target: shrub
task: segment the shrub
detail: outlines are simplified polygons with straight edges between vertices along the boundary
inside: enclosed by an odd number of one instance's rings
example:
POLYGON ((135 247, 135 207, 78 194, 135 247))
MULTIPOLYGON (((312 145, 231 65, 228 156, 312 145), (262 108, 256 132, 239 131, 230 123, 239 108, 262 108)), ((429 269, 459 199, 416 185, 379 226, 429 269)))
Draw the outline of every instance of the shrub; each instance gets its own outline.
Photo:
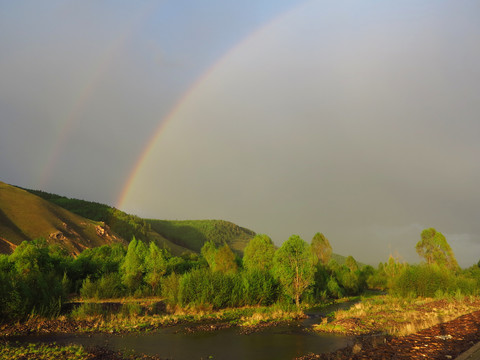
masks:
POLYGON ((391 291, 393 295, 404 297, 412 296, 417 297, 433 297, 438 296, 442 293, 445 295, 454 295, 459 292, 465 295, 475 294, 477 290, 475 279, 470 279, 462 275, 458 275, 453 271, 441 266, 434 264, 433 265, 423 264, 424 265, 410 266, 406 267, 401 274, 397 277, 392 286, 391 291))

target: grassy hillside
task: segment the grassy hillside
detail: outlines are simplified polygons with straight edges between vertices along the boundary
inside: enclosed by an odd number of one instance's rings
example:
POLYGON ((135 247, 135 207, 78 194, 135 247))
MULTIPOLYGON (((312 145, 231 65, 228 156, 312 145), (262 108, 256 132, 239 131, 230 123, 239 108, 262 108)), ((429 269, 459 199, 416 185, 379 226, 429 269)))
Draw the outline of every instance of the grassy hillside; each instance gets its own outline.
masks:
POLYGON ((212 240, 217 246, 226 242, 236 253, 241 254, 248 241, 255 236, 254 232, 227 221, 219 220, 189 220, 181 221, 159 220, 150 219, 146 220, 134 215, 130 215, 110 206, 94 202, 69 198, 41 191, 29 190, 28 191, 41 197, 74 213, 96 221, 103 221, 115 232, 129 241, 133 236, 144 241, 154 241, 159 245, 170 249, 174 255, 179 255, 185 252, 199 252, 205 241, 212 240))
POLYGON ((255 232, 241 227, 228 221, 220 220, 189 220, 181 221, 159 220, 146 220, 154 231, 184 247, 198 253, 205 242, 210 240, 214 242, 217 246, 226 243, 238 254, 242 254, 245 247, 249 241, 255 236, 255 232))
POLYGON ((133 236, 143 241, 153 241, 161 247, 169 248, 174 255, 179 255, 185 252, 189 252, 189 249, 169 240, 152 229, 149 223, 145 220, 137 216, 128 214, 113 207, 104 204, 83 200, 73 199, 58 195, 36 190, 26 190, 31 193, 72 212, 95 221, 101 221, 108 225, 111 229, 125 240, 130 241, 133 236))
POLYGON ((9 253, 24 240, 31 240, 42 237, 50 243, 56 243, 60 244, 71 253, 80 253, 83 249, 115 242, 123 242, 123 239, 110 230, 103 222, 90 220, 67 210, 19 188, 0 182, 0 252, 9 253))

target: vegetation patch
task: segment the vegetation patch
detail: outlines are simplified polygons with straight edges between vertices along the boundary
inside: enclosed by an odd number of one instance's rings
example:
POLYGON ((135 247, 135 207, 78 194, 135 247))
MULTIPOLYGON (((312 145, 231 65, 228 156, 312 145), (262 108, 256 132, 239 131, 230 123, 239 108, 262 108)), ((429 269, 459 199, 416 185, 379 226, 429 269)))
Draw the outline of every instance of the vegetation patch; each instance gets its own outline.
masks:
POLYGON ((6 342, 7 343, 0 343, 0 360, 20 359, 45 360, 55 360, 59 359, 78 360, 93 358, 93 355, 88 353, 82 346, 74 345, 61 346, 54 344, 31 343, 27 344, 23 344, 6 342))
POLYGON ((321 332, 331 332, 352 335, 357 335, 379 333, 400 336, 411 334, 438 324, 452 320, 462 315, 477 311, 480 304, 480 298, 472 297, 454 298, 454 297, 438 299, 434 298, 399 298, 387 295, 382 295, 372 298, 365 299, 346 310, 338 310, 329 319, 325 318, 322 323, 314 326, 314 330, 321 332))
POLYGON ((105 348, 99 347, 86 348, 80 345, 72 345, 61 346, 54 343, 47 344, 45 343, 33 343, 25 344, 8 342, 4 342, 0 344, 0 360, 20 359, 25 360, 56 360, 60 359, 65 360, 93 360, 97 359, 110 360, 160 360, 160 357, 133 353, 124 353, 110 350, 105 348))

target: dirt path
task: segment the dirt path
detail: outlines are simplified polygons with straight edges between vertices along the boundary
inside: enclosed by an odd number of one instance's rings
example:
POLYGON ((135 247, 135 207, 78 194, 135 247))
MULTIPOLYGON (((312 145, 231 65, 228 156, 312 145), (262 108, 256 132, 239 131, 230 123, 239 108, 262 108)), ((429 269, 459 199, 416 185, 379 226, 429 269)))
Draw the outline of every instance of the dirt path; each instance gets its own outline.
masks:
POLYGON ((311 354, 298 358, 302 360, 319 359, 370 359, 374 360, 401 359, 454 359, 459 355, 470 348, 480 340, 480 310, 470 314, 464 315, 454 320, 441 324, 432 327, 407 336, 399 337, 381 338, 381 341, 377 336, 376 341, 372 341, 372 337, 358 337, 356 345, 328 354, 311 354))

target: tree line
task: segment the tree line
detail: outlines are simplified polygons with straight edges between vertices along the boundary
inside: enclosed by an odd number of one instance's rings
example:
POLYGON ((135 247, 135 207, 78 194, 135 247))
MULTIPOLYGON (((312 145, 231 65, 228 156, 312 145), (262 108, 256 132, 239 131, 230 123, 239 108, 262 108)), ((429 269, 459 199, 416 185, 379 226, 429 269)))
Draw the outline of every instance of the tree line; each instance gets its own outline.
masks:
POLYGON ((318 232, 309 243, 294 234, 277 249, 267 235, 257 235, 245 246, 243 258, 234 253, 226 243, 218 245, 212 241, 205 242, 199 254, 191 253, 174 257, 168 250, 160 248, 153 242, 148 243, 134 237, 127 247, 117 244, 87 249, 75 258, 68 255, 57 245, 48 245, 44 239, 21 243, 11 255, 0 255, 0 319, 21 319, 33 314, 51 316, 59 313, 62 305, 69 297, 79 295, 85 299, 157 296, 162 297, 172 307, 206 307, 211 309, 280 303, 289 306, 320 303, 329 298, 338 298, 360 294, 369 288, 387 291, 397 296, 442 296, 461 293, 477 295, 480 287, 480 268, 476 265, 461 271, 444 236, 434 229, 425 229, 415 249, 426 261, 418 266, 399 262, 392 257, 375 268, 369 265, 360 267, 352 255, 346 258, 345 264, 340 264, 331 258, 332 248, 328 239, 318 232))

